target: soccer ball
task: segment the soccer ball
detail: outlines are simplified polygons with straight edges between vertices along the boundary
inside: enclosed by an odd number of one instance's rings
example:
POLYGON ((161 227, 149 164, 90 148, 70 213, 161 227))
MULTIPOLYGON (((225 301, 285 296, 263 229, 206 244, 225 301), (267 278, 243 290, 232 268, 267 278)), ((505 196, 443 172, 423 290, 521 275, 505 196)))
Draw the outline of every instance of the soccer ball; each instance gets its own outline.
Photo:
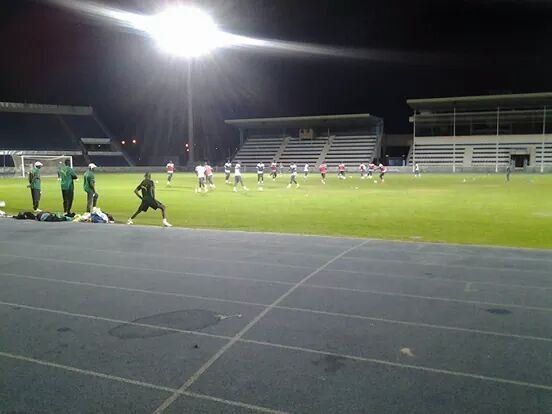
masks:
POLYGON ((4 206, 6 205, 5 201, 1 201, 0 199, 0 208, 6 207, 4 206))
POLYGON ((259 187, 259 191, 263 191, 263 187, 259 187))
POLYGON ((160 182, 157 180, 154 182, 157 184, 160 182))

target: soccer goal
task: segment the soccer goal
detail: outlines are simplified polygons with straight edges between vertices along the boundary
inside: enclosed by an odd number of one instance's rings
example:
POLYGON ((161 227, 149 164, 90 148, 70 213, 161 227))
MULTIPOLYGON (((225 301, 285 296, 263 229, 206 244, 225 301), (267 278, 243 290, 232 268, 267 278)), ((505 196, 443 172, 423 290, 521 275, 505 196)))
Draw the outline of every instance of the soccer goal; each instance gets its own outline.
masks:
POLYGON ((34 166, 35 162, 40 161, 43 165, 41 168, 41 175, 46 176, 56 176, 60 167, 65 164, 65 160, 70 160, 70 166, 73 167, 73 160, 72 156, 62 155, 12 155, 13 158, 16 174, 25 177, 34 166))

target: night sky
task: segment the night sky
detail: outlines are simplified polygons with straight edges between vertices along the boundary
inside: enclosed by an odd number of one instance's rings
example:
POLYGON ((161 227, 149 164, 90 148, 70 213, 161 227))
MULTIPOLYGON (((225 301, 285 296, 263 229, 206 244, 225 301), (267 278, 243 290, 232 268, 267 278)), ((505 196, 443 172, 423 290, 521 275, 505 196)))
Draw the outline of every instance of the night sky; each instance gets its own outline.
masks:
MULTIPOLYGON (((366 112, 383 117, 387 133, 409 133, 407 98, 514 92, 552 91, 552 3, 545 0, 490 1, 302 0, 212 0, 195 3, 211 14, 223 30, 248 36, 362 49, 369 58, 326 57, 247 50, 219 50, 195 63, 194 79, 199 139, 214 147, 236 146, 237 133, 223 124, 223 119, 234 118, 331 114, 366 112)), ((186 64, 161 53, 150 39, 72 12, 51 6, 42 1, 0 0, 0 100, 63 104, 91 104, 118 137, 138 136, 143 144, 143 151, 156 154, 177 153, 185 140, 186 121, 185 92, 186 64)), ((123 0, 103 3, 141 13, 153 13, 174 2, 167 1, 123 0)))

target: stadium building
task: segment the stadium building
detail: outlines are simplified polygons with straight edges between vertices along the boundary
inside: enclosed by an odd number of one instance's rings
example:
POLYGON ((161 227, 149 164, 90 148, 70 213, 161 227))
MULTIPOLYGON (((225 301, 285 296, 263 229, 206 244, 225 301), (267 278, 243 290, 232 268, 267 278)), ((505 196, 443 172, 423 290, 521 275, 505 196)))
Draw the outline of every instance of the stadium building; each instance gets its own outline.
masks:
POLYGON ((313 166, 318 165, 324 160, 330 167, 335 167, 341 162, 356 167, 362 162, 368 162, 379 156, 383 131, 383 119, 367 114, 350 114, 345 115, 311 116, 225 120, 226 123, 239 129, 240 137, 240 146, 232 160, 239 160, 246 165, 253 166, 260 161, 267 163, 274 162, 287 164, 294 161, 300 165, 307 163, 313 166))
POLYGON ((7 175, 25 175, 30 165, 39 160, 44 164, 43 171, 46 175, 55 173, 59 162, 69 158, 75 167, 82 167, 92 162, 99 166, 112 167, 128 167, 133 163, 122 151, 105 126, 91 107, 50 105, 22 103, 0 102, 0 173, 7 175))
POLYGON ((414 129, 413 143, 409 156, 409 165, 416 163, 427 170, 455 172, 465 171, 482 172, 502 172, 510 163, 514 168, 530 172, 543 172, 552 171, 552 93, 532 93, 528 94, 494 95, 425 99, 413 99, 406 101, 414 112, 410 119, 414 129))

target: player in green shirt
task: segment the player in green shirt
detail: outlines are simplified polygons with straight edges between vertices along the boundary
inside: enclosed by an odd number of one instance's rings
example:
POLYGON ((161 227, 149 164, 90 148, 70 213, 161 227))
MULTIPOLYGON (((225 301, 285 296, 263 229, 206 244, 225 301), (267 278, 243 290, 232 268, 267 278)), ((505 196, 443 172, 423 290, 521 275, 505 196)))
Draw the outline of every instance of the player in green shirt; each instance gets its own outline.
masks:
POLYGON ((43 165, 40 161, 37 161, 29 174, 29 185, 26 187, 30 188, 31 192, 33 208, 34 212, 41 212, 39 206, 41 195, 41 183, 40 170, 43 165))
POLYGON ((74 196, 74 180, 79 179, 73 170, 70 165, 70 160, 66 159, 64 165, 59 169, 58 174, 60 181, 61 188, 63 201, 63 210, 65 214, 70 214, 71 212, 74 196))
POLYGON ((87 212, 91 212, 93 208, 96 207, 99 196, 96 191, 95 183, 95 177, 94 170, 97 166, 93 163, 89 163, 88 169, 83 176, 84 180, 83 185, 84 190, 87 194, 87 212))
POLYGON ((151 178, 151 174, 147 171, 144 176, 144 180, 137 186, 134 192, 142 201, 136 212, 134 214, 126 223, 130 225, 133 224, 133 219, 137 217, 141 212, 146 212, 150 208, 155 210, 160 209, 162 214, 164 227, 172 227, 172 225, 167 221, 166 216, 166 207, 160 202, 155 199, 155 185, 151 178))

